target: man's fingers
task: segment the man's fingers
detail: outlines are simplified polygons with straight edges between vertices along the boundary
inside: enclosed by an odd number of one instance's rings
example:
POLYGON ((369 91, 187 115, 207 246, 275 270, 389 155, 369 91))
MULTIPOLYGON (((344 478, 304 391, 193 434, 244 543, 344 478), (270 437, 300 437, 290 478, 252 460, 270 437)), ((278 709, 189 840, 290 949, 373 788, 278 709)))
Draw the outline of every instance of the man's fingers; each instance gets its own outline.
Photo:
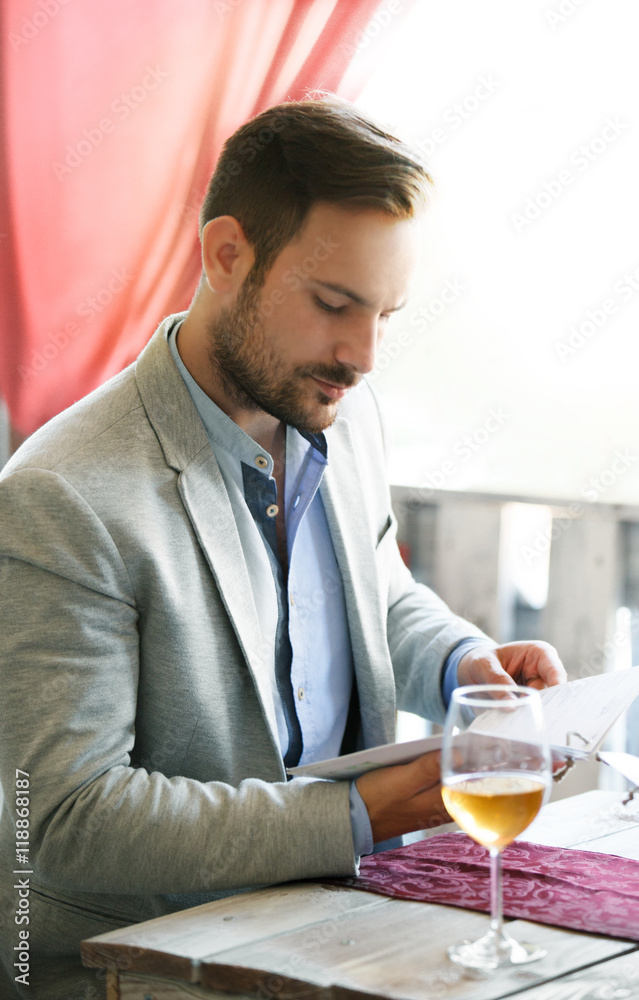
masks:
POLYGON ((491 652, 483 658, 483 679, 476 683, 489 684, 502 684, 510 687, 514 682, 512 677, 503 666, 495 653, 491 652))
POLYGON ((527 681, 525 686, 533 688, 537 690, 542 690, 547 686, 545 682, 540 678, 538 677, 532 680, 527 681))
POLYGON ((544 642, 540 644, 543 654, 540 672, 543 679, 548 686, 552 686, 568 681, 567 673, 556 649, 550 644, 544 642))
POLYGON ((563 683, 567 680, 566 672, 556 650, 550 644, 540 641, 516 641, 493 648, 483 646, 470 650, 462 657, 458 669, 458 680, 460 684, 501 684, 506 685, 513 683, 538 689, 563 683))
POLYGON ((406 766, 407 787, 414 786, 413 794, 419 794, 425 790, 439 785, 441 777, 441 756, 440 751, 426 753, 406 766))
POLYGON ((465 685, 488 684, 498 684, 511 685, 515 682, 502 665, 494 650, 487 647, 481 647, 470 651, 461 659, 458 670, 458 677, 459 683, 465 685))
POLYGON ((439 750, 425 754, 408 764, 391 766, 373 771, 361 776, 356 783, 360 793, 366 802, 364 791, 373 787, 383 794, 388 794, 404 800, 409 799, 432 787, 439 785, 441 769, 441 756, 439 750))
POLYGON ((524 641, 516 641, 496 648, 495 653, 505 670, 520 684, 537 688, 564 683, 567 679, 567 675, 556 649, 548 643, 541 641, 528 642, 524 641))
POLYGON ((441 799, 440 776, 440 752, 431 752, 420 757, 411 763, 383 768, 363 774, 355 783, 367 809, 375 843, 403 834, 449 822, 441 799))

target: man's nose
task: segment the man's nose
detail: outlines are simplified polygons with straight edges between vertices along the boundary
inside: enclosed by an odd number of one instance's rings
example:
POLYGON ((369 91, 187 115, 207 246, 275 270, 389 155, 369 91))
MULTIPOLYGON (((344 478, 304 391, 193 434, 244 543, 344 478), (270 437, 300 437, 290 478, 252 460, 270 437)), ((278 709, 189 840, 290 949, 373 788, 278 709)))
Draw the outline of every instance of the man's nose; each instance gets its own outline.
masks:
POLYGON ((379 321, 376 317, 371 319, 361 319, 349 326, 348 331, 344 330, 339 338, 334 351, 335 360, 354 369, 360 374, 366 374, 374 369, 377 350, 381 338, 379 321))

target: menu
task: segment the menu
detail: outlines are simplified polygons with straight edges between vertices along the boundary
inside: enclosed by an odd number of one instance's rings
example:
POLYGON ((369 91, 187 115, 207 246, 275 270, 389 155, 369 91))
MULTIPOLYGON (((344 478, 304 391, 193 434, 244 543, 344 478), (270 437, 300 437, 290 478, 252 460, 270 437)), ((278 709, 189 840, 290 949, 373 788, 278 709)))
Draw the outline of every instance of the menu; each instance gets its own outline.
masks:
MULTIPOLYGON (((617 719, 639 694, 639 665, 627 669, 578 679, 540 691, 546 728, 551 749, 564 758, 585 759, 596 751, 617 719)), ((423 754, 441 748, 441 734, 409 742, 388 744, 330 759, 287 769, 291 776, 308 776, 327 779, 353 779, 370 770, 388 766, 409 763, 423 754)), ((501 712, 488 711, 477 717, 472 728, 506 737, 514 735, 509 729, 509 719, 501 712)))

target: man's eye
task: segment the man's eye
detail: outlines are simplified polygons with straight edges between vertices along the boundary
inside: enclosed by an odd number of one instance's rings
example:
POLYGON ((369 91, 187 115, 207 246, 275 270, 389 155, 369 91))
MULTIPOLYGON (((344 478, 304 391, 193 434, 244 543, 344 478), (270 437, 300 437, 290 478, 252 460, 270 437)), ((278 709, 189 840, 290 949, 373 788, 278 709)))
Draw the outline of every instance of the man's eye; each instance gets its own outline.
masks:
POLYGON ((325 311, 332 313, 338 313, 342 312, 345 308, 345 306, 332 306, 317 296, 315 296, 315 302, 319 307, 325 311))

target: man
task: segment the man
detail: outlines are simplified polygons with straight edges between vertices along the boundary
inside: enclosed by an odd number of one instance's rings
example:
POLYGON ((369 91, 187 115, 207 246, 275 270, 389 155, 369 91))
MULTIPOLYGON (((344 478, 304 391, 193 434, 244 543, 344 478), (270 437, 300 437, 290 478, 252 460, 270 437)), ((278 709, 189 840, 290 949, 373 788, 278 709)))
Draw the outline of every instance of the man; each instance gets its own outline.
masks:
POLYGON ((377 402, 365 380, 388 319, 405 302, 418 254, 418 209, 425 200, 429 177, 404 146, 338 100, 279 105, 243 126, 226 144, 201 212, 203 277, 188 313, 166 319, 134 365, 36 433, 5 469, 0 486, 3 709, 0 774, 8 803, 2 819, 4 962, 13 981, 16 835, 13 799, 16 769, 29 775, 31 983, 24 996, 89 996, 96 977, 78 966, 78 941, 109 929, 264 883, 356 872, 358 856, 390 838, 443 821, 437 755, 365 776, 355 784, 286 779, 285 767, 393 740, 395 705, 441 720, 454 684, 494 681, 545 686, 566 678, 555 652, 543 643, 497 646, 412 579, 399 556, 384 469, 385 453, 377 402))

